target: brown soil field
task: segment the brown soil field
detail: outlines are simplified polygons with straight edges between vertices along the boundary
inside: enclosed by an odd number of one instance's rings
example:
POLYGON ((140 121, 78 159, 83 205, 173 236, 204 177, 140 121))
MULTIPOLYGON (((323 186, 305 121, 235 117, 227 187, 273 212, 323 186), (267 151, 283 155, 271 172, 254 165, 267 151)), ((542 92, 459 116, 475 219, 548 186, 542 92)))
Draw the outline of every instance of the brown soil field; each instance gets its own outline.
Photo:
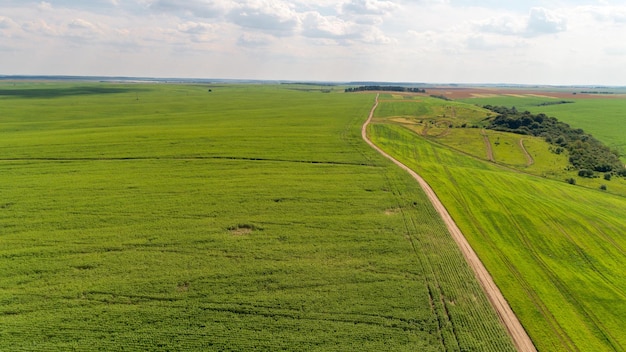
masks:
POLYGON ((560 99, 598 99, 625 98, 626 94, 591 94, 579 93, 583 88, 575 90, 578 94, 573 94, 573 92, 559 91, 550 91, 547 89, 521 89, 511 88, 463 87, 459 88, 453 87, 435 87, 431 88, 426 88, 426 95, 440 95, 452 99, 463 99, 477 97, 489 97, 501 95, 540 97, 544 97, 560 99))

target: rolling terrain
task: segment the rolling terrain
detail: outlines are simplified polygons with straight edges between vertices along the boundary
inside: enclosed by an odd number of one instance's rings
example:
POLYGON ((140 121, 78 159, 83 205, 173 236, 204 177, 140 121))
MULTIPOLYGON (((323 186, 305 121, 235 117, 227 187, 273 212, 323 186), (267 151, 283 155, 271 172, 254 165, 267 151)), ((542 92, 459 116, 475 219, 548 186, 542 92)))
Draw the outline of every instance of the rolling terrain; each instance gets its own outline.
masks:
POLYGON ((583 187, 567 184, 562 177, 567 174, 567 156, 549 152, 550 146, 541 139, 502 132, 481 130, 480 123, 489 113, 473 105, 421 96, 381 94, 382 100, 369 131, 371 139, 385 151, 420 174, 431 185, 487 268, 540 351, 623 351, 626 344, 624 330, 626 287, 621 268, 626 264, 624 211, 626 200, 619 189, 624 180, 615 178, 608 187, 617 189, 614 195, 587 185, 583 187))

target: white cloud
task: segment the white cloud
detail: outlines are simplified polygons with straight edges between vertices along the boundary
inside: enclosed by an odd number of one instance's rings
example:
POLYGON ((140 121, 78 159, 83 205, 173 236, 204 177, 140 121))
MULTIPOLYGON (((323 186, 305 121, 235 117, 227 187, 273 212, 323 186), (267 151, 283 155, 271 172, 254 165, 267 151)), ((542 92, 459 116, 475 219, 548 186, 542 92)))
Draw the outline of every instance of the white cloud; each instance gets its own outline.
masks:
POLYGON ((357 32, 356 24, 347 22, 335 16, 323 16, 316 12, 310 12, 305 15, 303 22, 303 29, 302 34, 308 37, 317 38, 342 39, 347 39, 356 38, 357 32))
POLYGON ((344 4, 342 8, 345 13, 360 15, 384 15, 388 14, 394 10, 398 8, 398 5, 390 1, 370 0, 351 0, 344 4))
POLYGON ((593 16, 598 22, 607 23, 626 24, 626 6, 582 6, 577 9, 579 12, 593 16))
POLYGON ((23 30, 30 33, 43 35, 46 36, 55 36, 59 34, 59 29, 43 20, 37 20, 33 21, 24 22, 21 26, 23 30))
POLYGON ((509 38, 505 38, 498 36, 479 34, 470 34, 466 39, 467 48, 472 50, 494 51, 498 50, 516 48, 525 46, 526 44, 520 40, 512 40, 509 38))
POLYGON ((227 0, 217 0, 213 1, 193 0, 180 1, 174 0, 143 0, 147 5, 148 8, 154 11, 166 14, 172 14, 183 15, 188 17, 211 18, 216 18, 221 16, 228 12, 234 5, 234 2, 227 0))
POLYGON ((348 45, 356 43, 381 44, 388 44, 394 42, 394 39, 386 35, 382 30, 375 26, 342 19, 335 16, 323 16, 316 12, 308 12, 303 19, 302 33, 305 37, 314 38, 328 39, 333 41, 326 43, 328 44, 332 43, 337 44, 348 45))
POLYGON ((2 16, 0 16, 0 30, 3 30, 17 28, 17 24, 10 18, 2 16))
POLYGON ((552 11, 542 8, 531 8, 528 16, 517 16, 510 14, 506 14, 499 17, 491 18, 475 22, 476 26, 480 31, 490 33, 495 33, 503 35, 509 35, 530 37, 548 34, 552 34, 561 32, 567 29, 567 22, 565 18, 552 11))
POLYGON ((483 21, 479 21, 476 25, 479 30, 483 32, 491 33, 495 33, 505 35, 519 35, 523 33, 527 25, 522 17, 515 17, 511 15, 505 15, 500 17, 495 18, 491 18, 483 21))
POLYGON ((81 19, 73 19, 68 25, 69 28, 78 29, 84 29, 94 31, 98 30, 97 29, 97 27, 93 24, 85 20, 81 19))
POLYGON ((188 21, 189 22, 182 23, 177 26, 177 30, 180 32, 190 36, 190 37, 193 42, 209 42, 217 40, 219 38, 218 31, 219 26, 213 24, 200 22, 196 22, 188 21))
POLYGON ((197 22, 188 21, 177 26, 177 29, 182 32, 190 34, 201 34, 214 31, 216 27, 215 25, 207 23, 197 22))
POLYGON ((556 12, 548 10, 544 8, 531 8, 530 15, 528 20, 525 34, 530 36, 557 33, 567 30, 566 19, 556 13, 556 12))
POLYGON ((299 25, 300 21, 298 14, 285 2, 278 0, 249 0, 244 3, 231 10, 228 17, 234 23, 242 27, 271 32, 278 36, 285 36, 292 35, 299 25))
POLYGON ((52 6, 49 2, 41 1, 37 7, 40 10, 44 11, 48 11, 52 10, 52 6))
POLYGON ((260 47, 264 47, 275 42, 274 37, 261 33, 249 33, 247 32, 240 35, 237 42, 239 46, 256 48, 260 47))

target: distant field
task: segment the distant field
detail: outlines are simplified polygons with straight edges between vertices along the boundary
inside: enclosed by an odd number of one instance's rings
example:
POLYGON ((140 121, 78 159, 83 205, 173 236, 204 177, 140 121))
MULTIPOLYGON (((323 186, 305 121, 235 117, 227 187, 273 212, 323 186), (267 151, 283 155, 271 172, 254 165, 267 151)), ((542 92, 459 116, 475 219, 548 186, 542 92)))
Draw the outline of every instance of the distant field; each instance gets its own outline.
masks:
MULTIPOLYGON (((366 145, 360 138, 360 127, 374 101, 374 94, 334 94, 297 86, 208 86, 204 85, 12 83, 0 84, 0 241, 0 350, 25 351, 164 350, 475 351, 513 351, 510 341, 449 234, 416 183, 366 145)), ((622 265, 608 257, 604 265, 622 265)), ((620 277, 612 288, 621 289, 620 277)), ((619 307, 606 314, 620 314, 619 307)))
MULTIPOLYGON (((623 235, 626 230, 626 197, 608 194, 597 189, 589 189, 564 183, 559 170, 567 165, 566 157, 547 152, 548 146, 543 140, 523 136, 525 148, 534 158, 530 166, 517 142, 522 136, 486 130, 495 161, 487 162, 485 141, 480 128, 449 128, 460 123, 480 125, 480 116, 458 114, 457 120, 444 119, 448 127, 436 127, 443 116, 405 115, 401 121, 395 117, 392 106, 405 103, 388 101, 381 104, 375 124, 369 130, 374 142, 424 177, 435 190, 489 270, 540 351, 622 351, 626 346, 623 318, 626 314, 626 281, 622 275, 626 262, 626 239, 623 235)), ((458 110, 458 103, 417 97, 414 104, 425 107, 405 106, 405 110, 434 110, 431 105, 448 105, 458 110)), ((623 184, 623 180, 611 180, 608 188, 623 184)))

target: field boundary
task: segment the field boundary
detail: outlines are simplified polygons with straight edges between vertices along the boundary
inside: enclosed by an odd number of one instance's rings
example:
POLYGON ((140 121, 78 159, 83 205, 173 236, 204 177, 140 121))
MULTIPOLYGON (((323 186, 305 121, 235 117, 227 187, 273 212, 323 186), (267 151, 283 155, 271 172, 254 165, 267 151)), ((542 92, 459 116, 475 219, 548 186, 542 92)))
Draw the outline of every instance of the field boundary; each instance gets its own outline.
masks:
POLYGON ((441 217, 450 233, 457 244, 474 273, 491 304, 493 306, 512 339, 518 351, 525 352, 535 352, 537 351, 530 338, 509 305, 487 270, 474 251, 444 206, 428 183, 414 171, 382 150, 371 141, 367 135, 367 127, 370 123, 373 117, 375 111, 379 103, 377 94, 375 99, 375 103, 370 111, 368 118, 362 126, 361 134, 364 141, 383 156, 393 162, 398 166, 409 173, 419 184, 438 213, 441 217))

